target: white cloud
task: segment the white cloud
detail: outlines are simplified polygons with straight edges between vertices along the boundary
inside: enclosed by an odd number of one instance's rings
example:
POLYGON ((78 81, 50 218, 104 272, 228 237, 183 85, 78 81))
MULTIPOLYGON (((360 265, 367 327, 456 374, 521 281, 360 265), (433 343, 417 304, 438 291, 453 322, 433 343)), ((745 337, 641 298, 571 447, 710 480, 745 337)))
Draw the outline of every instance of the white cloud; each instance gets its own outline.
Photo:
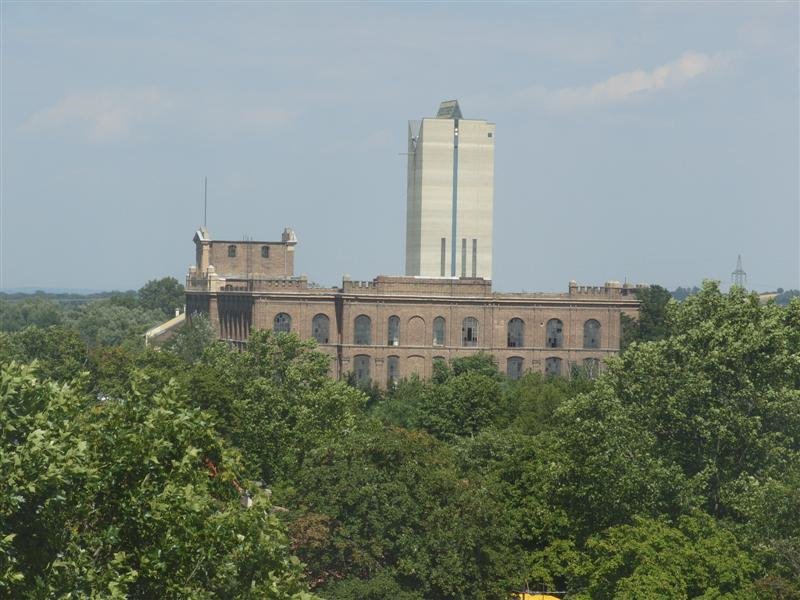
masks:
POLYGON ((675 60, 657 67, 649 71, 638 69, 618 74, 600 82, 591 85, 551 90, 540 86, 532 87, 513 95, 512 101, 516 104, 522 102, 533 102, 542 104, 553 109, 563 109, 587 107, 625 102, 635 98, 661 91, 680 88, 689 81, 723 66, 728 60, 722 53, 711 55, 688 50, 675 60))
POLYGON ((268 105, 263 98, 243 99, 231 94, 211 95, 167 92, 151 87, 122 90, 91 91, 67 95, 53 105, 35 112, 20 128, 25 132, 41 134, 57 131, 77 132, 91 142, 102 143, 120 140, 134 134, 136 130, 168 115, 169 121, 162 123, 161 132, 166 128, 174 130, 202 131, 212 136, 230 134, 261 133, 286 125, 294 119, 296 113, 268 105))
POLYGON ((134 126, 152 120, 174 107, 174 100, 167 94, 154 87, 146 87, 126 90, 111 90, 70 94, 66 96, 53 105, 37 112, 23 124, 23 129, 32 132, 47 132, 77 125, 84 130, 86 137, 92 142, 105 142, 127 137, 134 126))

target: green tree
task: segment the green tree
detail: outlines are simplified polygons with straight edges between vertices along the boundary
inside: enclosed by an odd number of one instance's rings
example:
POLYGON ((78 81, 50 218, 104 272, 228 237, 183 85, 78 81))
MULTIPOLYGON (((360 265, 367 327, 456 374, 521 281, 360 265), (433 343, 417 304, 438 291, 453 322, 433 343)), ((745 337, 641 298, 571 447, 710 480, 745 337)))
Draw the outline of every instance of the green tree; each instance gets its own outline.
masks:
POLYGON ((571 529, 576 539, 582 539, 596 531, 626 522, 634 515, 657 516, 664 513, 675 514, 689 503, 682 492, 686 482, 680 468, 660 456, 657 450, 657 439, 643 420, 616 398, 607 383, 601 379, 594 391, 565 402, 554 414, 555 426, 551 432, 540 434, 547 437, 552 452, 550 462, 558 467, 552 470, 556 478, 551 500, 568 514, 571 529))
POLYGON ((96 300, 79 307, 68 314, 67 324, 77 330, 90 348, 117 345, 124 343, 133 347, 139 347, 143 346, 144 332, 149 328, 164 321, 164 315, 161 311, 146 309, 141 307, 131 308, 118 304, 114 304, 109 300, 96 300))
POLYGON ((423 404, 425 395, 432 383, 421 379, 416 374, 411 377, 402 379, 395 385, 386 390, 378 402, 373 406, 372 415, 384 423, 410 429, 421 427, 420 422, 421 408, 423 404))
POLYGON ((501 396, 500 382, 494 377, 478 371, 467 370, 451 377, 441 384, 426 386, 419 412, 419 425, 431 433, 442 439, 450 439, 456 436, 471 435, 492 424, 500 414, 499 400, 501 396))
POLYGON ((593 381, 585 377, 546 377, 540 373, 530 372, 518 380, 508 382, 503 392, 503 398, 500 404, 504 413, 502 421, 506 427, 522 432, 533 434, 553 428, 553 416, 557 408, 565 401, 575 397, 580 393, 589 392, 593 387, 593 381))
POLYGON ((23 330, 9 334, 0 334, 0 361, 9 362, 13 360, 24 363, 36 361, 35 370, 42 377, 64 382, 77 378, 81 372, 89 368, 86 345, 74 330, 66 327, 54 326, 44 328, 29 326, 23 330))
POLYGON ((672 291, 671 295, 675 300, 679 301, 683 301, 688 297, 692 295, 696 294, 701 290, 696 286, 690 287, 679 287, 672 291))
POLYGON ((659 285, 654 285, 637 289, 636 294, 640 304, 638 321, 626 315, 621 315, 622 332, 621 337, 621 346, 623 350, 634 341, 651 341, 663 339, 667 333, 666 324, 666 314, 667 306, 672 298, 669 291, 659 285))
POLYGON ((147 398, 134 393, 121 400, 99 402, 70 388, 37 379, 30 370, 11 362, 0 371, 0 420, 3 424, 0 453, 0 593, 8 597, 277 598, 306 599, 299 562, 290 557, 282 527, 271 513, 269 499, 255 487, 250 487, 255 503, 249 511, 242 508, 235 478, 240 466, 238 455, 222 442, 207 414, 188 406, 175 385, 147 398))
POLYGON ((502 376, 499 372, 495 358, 490 354, 483 352, 479 352, 471 355, 454 359, 450 361, 450 369, 453 375, 457 376, 462 374, 471 373, 475 373, 495 379, 502 380, 502 376))
POLYGON ((752 598, 750 583, 757 567, 739 545, 734 535, 718 526, 714 519, 706 515, 681 516, 674 526, 659 520, 636 518, 633 524, 614 527, 589 539, 586 544, 586 562, 583 568, 587 582, 586 589, 575 598, 609 599, 620 598, 752 598))
POLYGON ((199 313, 191 316, 174 337, 165 344, 164 348, 175 353, 188 362, 196 362, 200 360, 206 348, 210 346, 215 340, 214 330, 207 315, 199 313))
POLYGON ((667 326, 669 335, 663 341, 631 347, 606 373, 604 390, 629 411, 632 419, 643 424, 655 439, 654 453, 677 465, 688 478, 689 488, 699 494, 708 512, 715 516, 724 516, 728 513, 723 490, 743 475, 761 476, 773 471, 779 473, 798 457, 797 450, 800 445, 800 360, 800 300, 784 309, 773 304, 761 306, 756 295, 734 287, 729 294, 722 294, 715 283, 706 283, 700 293, 668 308, 667 326))
POLYGON ((324 446, 357 426, 366 400, 364 394, 341 381, 335 381, 329 377, 330 356, 316 350, 314 342, 301 340, 293 334, 274 334, 268 331, 256 331, 251 334, 246 348, 239 353, 219 344, 209 347, 203 362, 210 375, 223 385, 233 402, 230 408, 230 422, 225 426, 233 443, 244 451, 249 460, 253 475, 273 483, 291 475, 299 467, 306 453, 314 448, 324 446))
POLYGON ((0 297, 0 331, 12 332, 21 330, 29 326, 46 327, 54 325, 60 325, 64 319, 64 311, 57 303, 47 299, 35 296, 12 302, 0 297))
POLYGON ((426 433, 378 428, 345 436, 309 453, 286 502, 299 508, 291 513, 291 534, 299 554, 309 566, 311 580, 323 585, 321 594, 329 598, 383 597, 402 589, 406 598, 422 597, 432 600, 450 598, 503 598, 515 580, 514 557, 509 551, 510 533, 501 503, 497 502, 491 489, 480 479, 463 477, 449 448, 426 433), (360 587, 365 596, 354 596, 354 578, 372 582, 360 587), (333 584, 339 579, 352 580, 345 586, 333 584))
POLYGON ((778 294, 775 298, 775 302, 776 304, 785 306, 789 304, 793 298, 800 298, 800 290, 794 289, 787 290, 783 290, 779 288, 778 294))
POLYGON ((184 286, 177 281, 174 277, 165 277, 160 279, 148 281, 138 292, 138 297, 140 305, 144 308, 150 310, 157 310, 162 312, 164 316, 169 317, 174 316, 176 308, 182 308, 185 303, 185 297, 184 286))

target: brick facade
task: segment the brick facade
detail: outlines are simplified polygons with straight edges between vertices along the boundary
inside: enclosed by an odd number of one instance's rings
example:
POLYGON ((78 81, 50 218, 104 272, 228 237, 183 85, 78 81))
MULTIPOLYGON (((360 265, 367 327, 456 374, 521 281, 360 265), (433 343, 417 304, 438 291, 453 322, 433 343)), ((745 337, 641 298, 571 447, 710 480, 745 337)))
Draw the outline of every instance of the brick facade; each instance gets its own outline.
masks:
MULTIPOLYGON (((355 371, 384 387, 393 379, 411 376, 431 377, 434 360, 458 358, 483 350, 495 356, 501 370, 515 376, 514 367, 525 371, 568 373, 573 364, 595 368, 620 350, 620 314, 637 315, 638 307, 633 287, 612 282, 597 287, 579 286, 572 281, 566 294, 493 293, 490 280, 467 278, 428 278, 380 276, 371 281, 344 280, 341 287, 323 288, 312 285, 304 278, 289 275, 276 277, 267 266, 262 273, 241 274, 239 264, 224 272, 216 264, 203 262, 202 249, 198 249, 198 264, 189 271, 186 288, 188 313, 207 313, 219 338, 235 344, 245 344, 251 329, 288 329, 304 339, 317 337, 320 349, 331 356, 331 375, 338 378, 355 371), (356 318, 368 316, 369 340, 355 339, 356 318), (472 340, 465 341, 464 320, 473 318, 478 325, 472 340), (444 318, 444 337, 439 344, 434 335, 434 319, 444 318), (399 317, 398 338, 389 340, 389 317, 399 317), (509 336, 509 324, 512 319, 522 320, 520 336, 509 336), (552 319, 552 330, 561 329, 557 339, 548 339, 548 324, 552 319), (318 332, 312 327, 318 314, 318 332)), ((195 235, 195 245, 223 248, 233 242, 216 242, 195 235)), ((254 249, 269 244, 289 250, 286 243, 252 242, 235 242, 254 249)))

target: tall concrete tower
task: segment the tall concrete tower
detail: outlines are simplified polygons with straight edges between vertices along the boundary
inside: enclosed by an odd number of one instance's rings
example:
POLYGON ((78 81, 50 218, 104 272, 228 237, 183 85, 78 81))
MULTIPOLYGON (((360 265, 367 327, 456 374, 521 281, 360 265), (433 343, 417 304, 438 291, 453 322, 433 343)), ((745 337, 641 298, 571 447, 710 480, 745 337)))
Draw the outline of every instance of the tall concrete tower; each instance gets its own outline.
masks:
POLYGON ((409 122, 408 147, 406 259, 406 275, 433 277, 477 277, 492 279, 493 190, 495 125, 484 120, 463 119, 457 100, 442 102, 436 117, 409 122))

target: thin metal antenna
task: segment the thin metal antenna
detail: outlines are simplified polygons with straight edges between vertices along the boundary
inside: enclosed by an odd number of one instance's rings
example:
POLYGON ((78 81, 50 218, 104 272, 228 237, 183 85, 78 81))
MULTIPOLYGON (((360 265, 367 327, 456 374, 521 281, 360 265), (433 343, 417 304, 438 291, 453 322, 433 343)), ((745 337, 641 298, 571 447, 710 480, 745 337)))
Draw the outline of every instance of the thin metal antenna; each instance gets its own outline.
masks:
POLYGON ((206 228, 207 224, 207 177, 205 177, 204 180, 204 228, 206 228))

